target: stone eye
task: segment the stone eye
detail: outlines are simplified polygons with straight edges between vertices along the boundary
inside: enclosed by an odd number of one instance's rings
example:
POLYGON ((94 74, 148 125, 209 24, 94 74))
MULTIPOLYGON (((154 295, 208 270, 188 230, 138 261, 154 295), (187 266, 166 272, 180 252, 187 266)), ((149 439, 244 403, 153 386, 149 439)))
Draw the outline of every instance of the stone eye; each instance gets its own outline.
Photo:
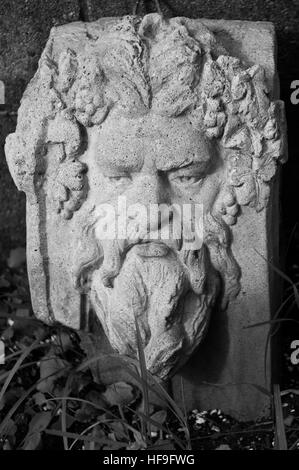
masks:
POLYGON ((180 183, 194 182, 195 178, 191 176, 180 176, 176 178, 179 180, 180 183))
POLYGON ((114 176, 108 176, 108 180, 113 183, 117 184, 130 182, 131 180, 131 179, 130 175, 116 175, 114 176))
POLYGON ((202 178, 204 176, 200 175, 193 175, 195 176, 189 175, 181 175, 177 176, 174 176, 169 179, 176 184, 186 185, 191 184, 192 184, 199 182, 202 178))

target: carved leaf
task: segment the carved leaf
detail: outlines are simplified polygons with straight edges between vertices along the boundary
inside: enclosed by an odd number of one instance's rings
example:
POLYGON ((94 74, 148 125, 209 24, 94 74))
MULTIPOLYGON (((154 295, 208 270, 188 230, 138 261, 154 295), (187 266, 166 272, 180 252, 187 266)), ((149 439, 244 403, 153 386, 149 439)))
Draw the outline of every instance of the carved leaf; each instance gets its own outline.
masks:
POLYGON ((243 175, 242 182, 235 190, 237 197, 238 202, 241 206, 242 205, 254 204, 256 200, 256 185, 253 177, 249 174, 245 175, 243 175))
POLYGON ((74 81, 76 76, 77 68, 78 64, 75 52, 69 48, 60 55, 58 64, 59 74, 58 81, 57 85, 58 89, 64 92, 68 91, 74 81))

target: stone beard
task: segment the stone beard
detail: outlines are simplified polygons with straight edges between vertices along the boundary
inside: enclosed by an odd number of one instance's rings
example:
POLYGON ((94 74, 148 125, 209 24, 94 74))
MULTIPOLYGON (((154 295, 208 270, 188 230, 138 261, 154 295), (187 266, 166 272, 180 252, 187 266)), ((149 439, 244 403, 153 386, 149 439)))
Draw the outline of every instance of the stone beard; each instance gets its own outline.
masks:
POLYGON ((237 223, 242 206, 249 206, 260 212, 267 206, 272 178, 285 155, 283 119, 283 103, 270 100, 263 68, 257 65, 246 67, 238 58, 230 56, 203 22, 180 18, 164 19, 155 13, 144 17, 125 17, 84 24, 76 23, 53 30, 39 63, 39 69, 24 95, 19 112, 17 131, 6 139, 6 154, 10 170, 19 189, 25 191, 28 199, 28 245, 32 295, 35 313, 41 320, 51 323, 57 320, 74 328, 81 328, 80 293, 86 295, 113 348, 134 358, 138 357, 136 321, 139 327, 148 369, 162 380, 166 380, 186 361, 203 339, 213 307, 224 308, 239 292, 240 270, 231 250, 233 244, 231 226, 237 223), (138 212, 127 214, 128 236, 103 239, 101 232, 103 204, 109 203, 118 216, 118 197, 124 197, 128 206, 140 204, 147 208, 156 205, 170 208, 201 205, 203 210, 203 242, 200 247, 187 249, 183 223, 176 234, 166 239, 157 236, 168 222, 161 217, 159 222, 145 220, 138 212))
MULTIPOLYGON (((101 193, 93 200, 95 204, 83 225, 83 231, 90 236, 88 244, 91 256, 84 246, 81 253, 77 252, 78 265, 75 269, 78 285, 89 285, 91 305, 99 319, 112 346, 121 354, 138 357, 136 326, 137 321, 141 335, 148 371, 164 380, 182 365, 201 341, 207 329, 211 311, 220 295, 223 301, 238 291, 239 269, 230 251, 230 229, 215 211, 219 194, 218 175, 223 163, 216 150, 201 133, 183 118, 163 118, 149 114, 141 118, 123 120, 117 116, 108 117, 91 146, 93 158, 93 173, 99 172, 95 179, 101 188, 101 193), (184 204, 194 205, 197 201, 203 205, 203 221, 204 243, 197 249, 186 249, 186 244, 183 217, 179 227, 165 240, 160 238, 164 227, 172 220, 171 213, 157 220, 148 220, 142 212, 128 210, 126 217, 127 234, 135 234, 134 239, 101 239, 101 228, 110 221, 104 223, 101 203, 107 200, 117 213, 117 200, 120 195, 129 203, 140 204, 147 208, 154 204, 170 208, 174 205, 183 209, 184 204)), ((235 206, 231 197, 231 210, 235 206)))

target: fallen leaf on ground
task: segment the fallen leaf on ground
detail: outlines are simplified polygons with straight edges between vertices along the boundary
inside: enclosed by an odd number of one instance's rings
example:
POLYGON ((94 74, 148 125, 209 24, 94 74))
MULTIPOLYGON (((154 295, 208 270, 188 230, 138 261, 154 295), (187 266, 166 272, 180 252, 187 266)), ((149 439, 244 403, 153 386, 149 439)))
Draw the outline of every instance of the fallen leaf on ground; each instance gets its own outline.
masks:
POLYGON ((127 405, 132 402, 135 398, 134 391, 132 386, 124 382, 116 382, 116 383, 108 386, 106 390, 102 395, 106 401, 110 406, 119 405, 127 405))

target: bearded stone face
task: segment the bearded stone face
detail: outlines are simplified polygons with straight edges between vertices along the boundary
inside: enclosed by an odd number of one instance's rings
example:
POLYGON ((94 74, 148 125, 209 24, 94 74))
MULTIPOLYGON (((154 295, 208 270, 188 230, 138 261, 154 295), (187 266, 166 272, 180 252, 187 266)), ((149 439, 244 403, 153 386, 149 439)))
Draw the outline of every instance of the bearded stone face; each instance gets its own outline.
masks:
MULTIPOLYGON (((165 118, 149 114, 133 119, 124 119, 112 114, 91 137, 89 177, 89 189, 93 207, 86 222, 87 231, 91 232, 98 250, 97 263, 92 253, 92 264, 89 268, 90 296, 92 307, 98 317, 113 348, 122 354, 138 357, 136 321, 141 335, 148 370, 162 379, 166 378, 184 362, 198 345, 204 336, 212 309, 224 286, 221 274, 217 269, 217 261, 227 260, 227 273, 234 263, 228 252, 229 232, 217 212, 217 201, 221 188, 221 175, 224 170, 224 164, 216 148, 211 145, 199 130, 195 128, 187 117, 165 118), (162 208, 158 218, 154 209, 162 208), (201 221, 196 220, 200 212, 201 221), (203 230, 199 233, 199 224, 203 230)), ((79 267, 78 276, 83 276, 79 267)))
MULTIPOLYGON (((16 131, 7 137, 5 150, 10 171, 18 188, 26 193, 28 269, 33 309, 37 318, 49 324, 59 322, 74 329, 92 332, 96 350, 104 350, 107 344, 94 316, 98 318, 112 347, 120 353, 138 359, 138 331, 149 371, 163 381, 171 377, 192 354, 202 340, 213 315, 216 340, 224 338, 228 329, 229 339, 219 354, 207 337, 208 353, 204 345, 195 359, 196 369, 189 392, 210 408, 210 387, 201 392, 197 381, 232 383, 244 382, 264 384, 260 357, 267 331, 244 339, 238 335, 248 323, 270 319, 270 274, 264 265, 271 253, 269 226, 275 217, 275 197, 267 210, 277 167, 286 159, 284 104, 275 98, 274 82, 273 30, 267 25, 220 23, 216 21, 175 18, 164 19, 160 14, 150 14, 143 17, 103 18, 93 22, 68 24, 53 29, 39 62, 39 69, 26 90, 20 106, 16 131), (247 349, 258 366, 256 373, 249 367, 247 349), (208 372, 216 365, 221 374, 212 380, 208 372), (262 54, 256 54, 256 46, 264 37, 262 54), (242 295, 237 298, 242 268, 242 295), (222 312, 232 300, 228 312, 222 312)), ((227 412, 243 401, 233 392, 227 412)), ((251 410, 261 408, 249 393, 251 410)), ((217 406, 228 404, 222 396, 217 406)))

